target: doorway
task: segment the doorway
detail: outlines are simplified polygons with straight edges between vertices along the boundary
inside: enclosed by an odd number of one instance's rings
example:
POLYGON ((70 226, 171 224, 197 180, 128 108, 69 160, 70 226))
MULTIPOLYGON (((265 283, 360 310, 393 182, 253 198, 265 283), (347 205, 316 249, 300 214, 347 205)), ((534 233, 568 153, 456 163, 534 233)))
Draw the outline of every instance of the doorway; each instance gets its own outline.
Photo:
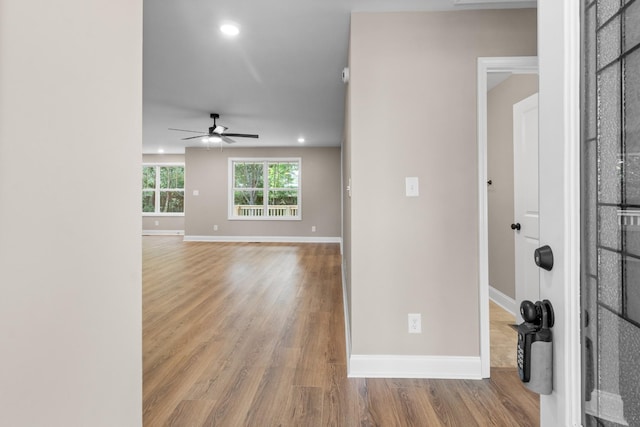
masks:
MULTIPOLYGON (((520 87, 515 97, 527 98, 527 93, 521 94, 521 88, 516 81, 519 77, 530 77, 538 72, 537 57, 500 57, 498 58, 478 58, 478 165, 479 221, 480 326, 482 376, 486 378, 490 377, 491 357, 491 328, 489 304, 490 297, 510 313, 515 314, 517 310, 515 296, 515 250, 512 230, 508 228, 506 235, 499 224, 506 222, 506 228, 513 222, 513 193, 513 139, 508 136, 513 135, 512 112, 508 121, 507 140, 510 148, 507 152, 503 149, 490 150, 488 140, 489 125, 488 127, 488 91, 492 85, 496 88, 501 84, 508 84, 508 79, 516 77, 511 86, 520 87), (494 241, 496 248, 502 248, 504 253, 492 257, 496 260, 494 269, 490 268, 490 237, 489 193, 501 196, 494 204, 500 214, 500 219, 492 217, 496 231, 494 241), (490 169, 497 174, 489 177, 489 162, 497 163, 499 167, 490 169), (497 286, 490 285, 489 274, 491 270, 494 274, 497 286), (496 151, 496 155, 501 154, 502 159, 489 158, 489 151, 496 151)), ((537 84, 530 89, 537 93, 537 84)))
POLYGON ((538 233, 538 111, 537 104, 538 74, 516 74, 504 72, 488 74, 487 113, 487 169, 488 235, 490 318, 491 367, 516 368, 515 351, 517 336, 513 326, 522 322, 518 308, 520 302, 526 300, 539 301, 539 272, 530 255, 539 246, 538 233))

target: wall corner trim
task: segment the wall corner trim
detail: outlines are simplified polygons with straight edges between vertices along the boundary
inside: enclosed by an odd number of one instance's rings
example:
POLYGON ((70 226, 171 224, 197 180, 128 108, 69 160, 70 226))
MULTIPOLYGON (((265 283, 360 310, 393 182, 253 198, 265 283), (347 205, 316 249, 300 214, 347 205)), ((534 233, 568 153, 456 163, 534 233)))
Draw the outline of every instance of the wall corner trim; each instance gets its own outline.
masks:
POLYGON ((212 236, 184 235, 184 241, 201 242, 229 242, 252 243, 341 243, 341 237, 326 237, 304 236, 212 236))
POLYGON ((489 289, 489 296, 490 300, 491 300, 514 316, 519 312, 519 308, 515 299, 508 296, 495 288, 490 286, 489 289))
POLYGON ((352 354, 349 359, 349 377, 354 378, 414 378, 437 379, 482 379, 481 360, 479 356, 468 357, 458 356, 422 356, 400 355, 358 355, 352 354))

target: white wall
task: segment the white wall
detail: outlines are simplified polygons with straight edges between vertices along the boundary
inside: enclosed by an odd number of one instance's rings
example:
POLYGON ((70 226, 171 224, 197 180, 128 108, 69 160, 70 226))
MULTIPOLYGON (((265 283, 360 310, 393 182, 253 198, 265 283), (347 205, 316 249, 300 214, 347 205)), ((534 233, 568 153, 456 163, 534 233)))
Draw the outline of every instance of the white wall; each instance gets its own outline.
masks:
POLYGON ((140 178, 142 62, 142 0, 0 0, 0 426, 58 426, 125 427, 142 425, 140 178))
POLYGON ((360 355, 414 355, 479 357, 477 164, 476 121, 476 58, 483 56, 536 56, 536 10, 426 13, 352 13, 350 55, 350 148, 353 191, 351 201, 351 283, 352 351, 360 355), (423 334, 407 334, 407 313, 422 313, 423 334), (406 176, 419 177, 420 197, 404 197, 406 176))

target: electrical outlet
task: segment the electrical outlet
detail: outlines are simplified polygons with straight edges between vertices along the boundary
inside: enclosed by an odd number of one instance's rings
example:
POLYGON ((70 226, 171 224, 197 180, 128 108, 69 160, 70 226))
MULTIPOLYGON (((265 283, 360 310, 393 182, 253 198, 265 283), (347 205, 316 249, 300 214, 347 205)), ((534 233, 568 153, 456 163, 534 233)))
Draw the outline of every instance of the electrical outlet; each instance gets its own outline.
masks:
POLYGON ((159 226, 159 222, 157 219, 155 222, 154 220, 154 225, 157 226, 159 226))
POLYGON ((408 316, 408 332, 410 333, 414 333, 418 334, 421 333, 421 314, 419 313, 409 313, 408 316))
POLYGON ((312 233, 313 232, 316 232, 316 227, 314 224, 311 228, 312 233))
POLYGON ((214 225, 213 228, 214 231, 218 231, 218 225, 214 225))

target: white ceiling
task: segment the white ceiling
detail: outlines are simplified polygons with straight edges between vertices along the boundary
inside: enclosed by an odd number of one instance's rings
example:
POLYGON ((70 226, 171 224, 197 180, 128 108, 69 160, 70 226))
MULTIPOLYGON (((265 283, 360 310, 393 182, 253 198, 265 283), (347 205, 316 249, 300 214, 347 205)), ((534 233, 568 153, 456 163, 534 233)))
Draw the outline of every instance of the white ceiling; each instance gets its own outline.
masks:
POLYGON ((172 131, 167 128, 176 128, 207 132, 212 123, 209 113, 221 114, 218 123, 229 127, 228 132, 260 134, 259 140, 236 138, 238 146, 300 146, 297 140, 301 135, 306 139, 305 146, 338 146, 342 143, 345 86, 341 80, 341 71, 347 64, 350 12, 355 11, 407 11, 454 10, 535 6, 535 2, 525 0, 485 4, 487 0, 475 0, 473 5, 456 5, 454 0, 150 0, 144 0, 143 153, 157 153, 160 148, 166 153, 183 153, 185 147, 203 146, 198 138, 187 142, 180 139, 194 134, 172 131), (218 29, 226 20, 237 23, 242 33, 234 39, 224 37, 218 29))

